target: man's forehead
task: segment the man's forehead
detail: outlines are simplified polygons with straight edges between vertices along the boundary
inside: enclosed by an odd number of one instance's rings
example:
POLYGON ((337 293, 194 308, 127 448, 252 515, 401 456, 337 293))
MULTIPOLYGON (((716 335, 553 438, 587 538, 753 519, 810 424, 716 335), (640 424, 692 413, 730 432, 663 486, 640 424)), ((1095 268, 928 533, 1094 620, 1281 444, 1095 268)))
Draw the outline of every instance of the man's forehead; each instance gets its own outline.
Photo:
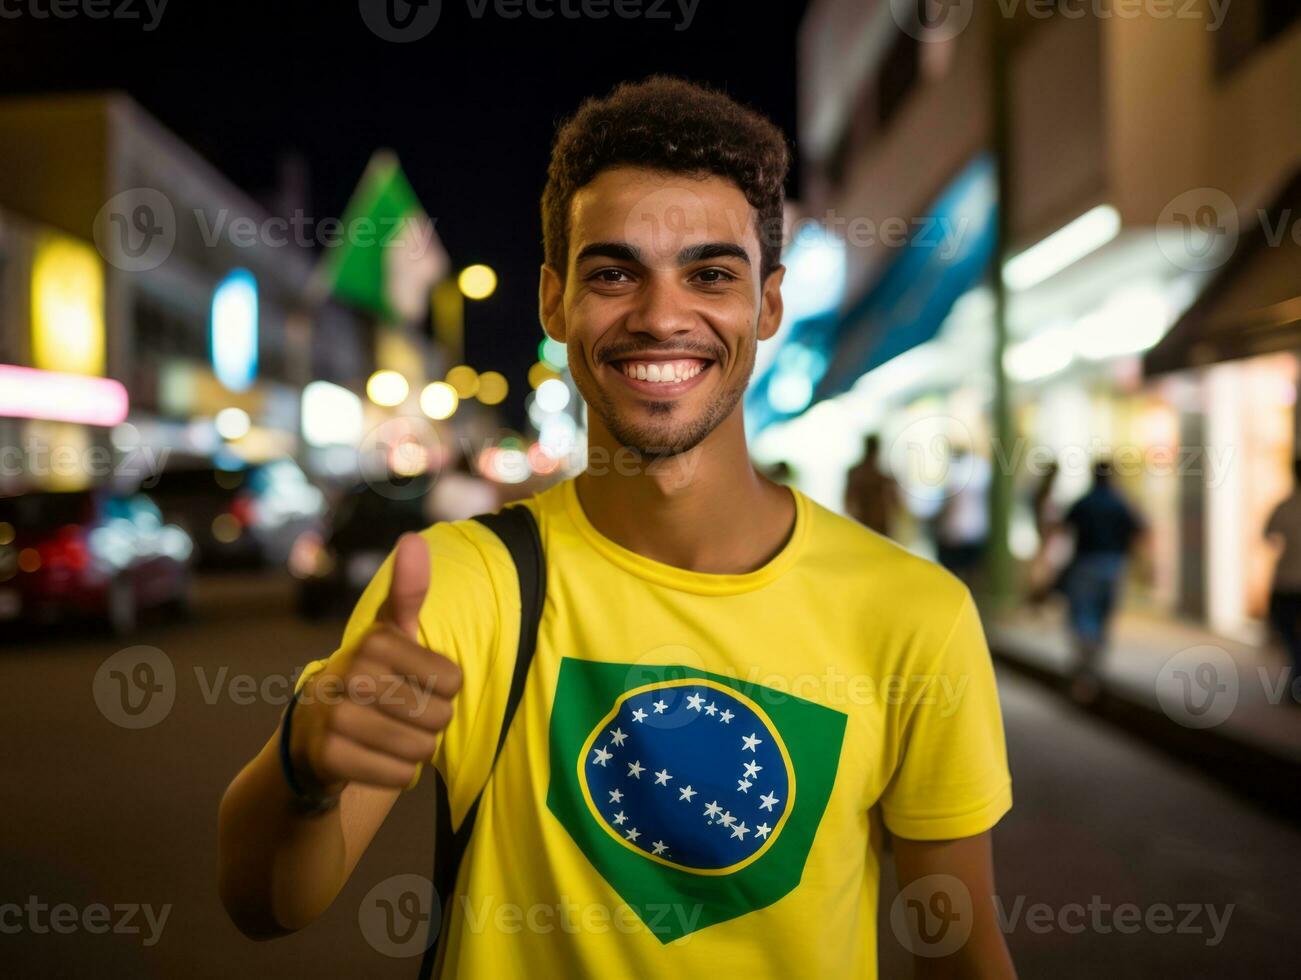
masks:
POLYGON ((732 242, 758 254, 756 213, 738 186, 726 178, 668 174, 636 168, 611 168, 577 191, 571 205, 570 242, 572 254, 594 241, 626 241, 661 256, 676 254, 682 247, 703 242, 732 242))

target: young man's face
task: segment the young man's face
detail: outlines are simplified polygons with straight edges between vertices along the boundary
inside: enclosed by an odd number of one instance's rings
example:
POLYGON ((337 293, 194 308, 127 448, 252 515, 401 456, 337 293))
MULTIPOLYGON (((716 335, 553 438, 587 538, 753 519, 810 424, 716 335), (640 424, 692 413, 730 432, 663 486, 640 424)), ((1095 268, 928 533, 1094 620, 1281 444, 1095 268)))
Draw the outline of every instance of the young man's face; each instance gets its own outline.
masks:
POLYGON ((781 268, 760 280, 760 247, 754 210, 736 184, 718 177, 699 178, 629 167, 607 169, 576 193, 571 206, 568 265, 563 279, 547 266, 543 269, 540 296, 543 321, 549 335, 568 344, 570 370, 591 411, 619 443, 654 457, 691 450, 736 410, 753 369, 757 341, 773 336, 781 320, 781 268))

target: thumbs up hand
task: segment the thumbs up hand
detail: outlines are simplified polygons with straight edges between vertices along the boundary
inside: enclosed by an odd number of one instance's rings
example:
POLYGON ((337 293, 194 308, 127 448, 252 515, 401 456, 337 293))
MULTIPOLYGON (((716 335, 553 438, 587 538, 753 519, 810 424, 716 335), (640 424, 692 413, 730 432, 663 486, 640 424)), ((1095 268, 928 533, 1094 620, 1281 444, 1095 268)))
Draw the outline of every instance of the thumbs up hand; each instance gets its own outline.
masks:
POLYGON ((308 681, 295 708, 290 750, 296 772, 325 795, 334 795, 351 781, 382 787, 403 788, 411 784, 419 764, 432 758, 437 746, 437 736, 452 719, 452 699, 461 686, 460 669, 451 661, 419 643, 418 616, 430 584, 431 564, 426 541, 415 533, 401 537, 393 559, 393 574, 388 595, 372 627, 349 649, 332 658, 328 666, 308 681))

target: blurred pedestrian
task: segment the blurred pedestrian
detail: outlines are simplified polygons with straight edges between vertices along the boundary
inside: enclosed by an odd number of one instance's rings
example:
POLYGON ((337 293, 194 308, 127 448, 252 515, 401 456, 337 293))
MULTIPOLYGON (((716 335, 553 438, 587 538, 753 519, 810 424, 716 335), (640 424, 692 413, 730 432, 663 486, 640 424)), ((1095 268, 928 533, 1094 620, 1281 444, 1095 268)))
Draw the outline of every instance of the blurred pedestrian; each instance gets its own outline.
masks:
POLYGON ((1054 460, 1046 468, 1032 494, 1031 505, 1038 542, 1037 550, 1030 563, 1028 575, 1029 587, 1028 601, 1035 606, 1042 604, 1055 590, 1070 556, 1070 541, 1061 531, 1062 509, 1053 496, 1059 471, 1059 464, 1054 460))
POLYGON ((1062 525, 1074 533, 1074 554, 1062 577, 1062 586, 1068 601, 1068 617, 1078 660, 1071 692, 1076 699, 1085 702, 1095 700, 1100 690, 1097 670, 1130 552, 1145 529, 1145 522, 1113 485, 1113 470, 1110 461, 1103 459, 1094 463, 1092 488, 1069 508, 1062 525))
POLYGON ((1292 683, 1288 687, 1293 703, 1301 704, 1301 693, 1296 690, 1298 680, 1301 676, 1301 457, 1293 461, 1294 483, 1291 492, 1272 512, 1266 525, 1265 536, 1280 549, 1271 587, 1269 606, 1269 622, 1284 644, 1292 662, 1292 683))
POLYGON ((848 472, 845 496, 845 510, 848 515, 870 529, 885 536, 892 536, 893 523, 898 509, 898 487, 895 480, 880 469, 880 436, 872 433, 865 438, 863 459, 848 472))
POLYGON ((953 451, 945 491, 945 500, 936 518, 935 530, 938 561, 970 587, 985 553, 989 531, 989 491, 991 475, 989 462, 965 446, 959 446, 953 451))

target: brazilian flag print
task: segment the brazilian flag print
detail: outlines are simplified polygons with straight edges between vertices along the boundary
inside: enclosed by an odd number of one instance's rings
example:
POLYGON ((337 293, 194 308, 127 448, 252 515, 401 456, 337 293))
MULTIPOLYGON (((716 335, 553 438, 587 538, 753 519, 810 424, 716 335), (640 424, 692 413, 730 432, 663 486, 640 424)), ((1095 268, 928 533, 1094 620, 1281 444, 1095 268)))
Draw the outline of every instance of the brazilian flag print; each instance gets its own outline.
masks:
POLYGON ((797 886, 836 777, 846 721, 845 714, 771 688, 688 667, 596 662, 562 658, 550 726, 550 781, 547 805, 594 867, 663 943, 773 904, 797 886))

